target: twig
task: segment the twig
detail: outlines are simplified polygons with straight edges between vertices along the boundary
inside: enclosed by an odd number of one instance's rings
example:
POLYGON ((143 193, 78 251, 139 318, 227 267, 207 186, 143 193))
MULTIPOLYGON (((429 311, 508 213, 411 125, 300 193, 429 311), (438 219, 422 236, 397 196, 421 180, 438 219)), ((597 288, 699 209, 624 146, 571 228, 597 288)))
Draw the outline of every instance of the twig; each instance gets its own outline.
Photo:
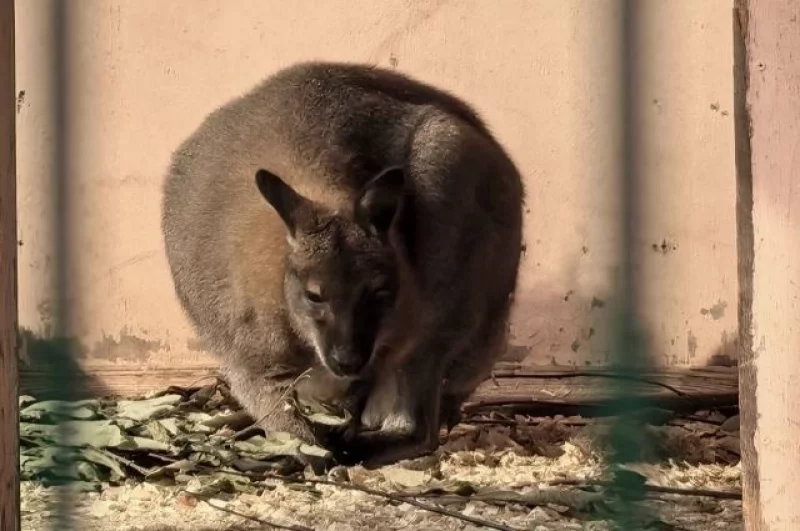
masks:
MULTIPOLYGON (((354 490, 399 503, 407 503, 423 510, 434 513, 454 518, 477 525, 501 531, 521 531, 519 529, 475 517, 465 515, 459 512, 447 510, 443 508, 422 503, 414 499, 410 499, 401 494, 396 494, 375 490, 355 484, 339 482, 328 480, 308 478, 302 478, 287 476, 280 476, 272 474, 254 474, 235 471, 226 471, 226 473, 257 480, 273 480, 284 483, 298 484, 305 483, 315 485, 326 485, 347 490, 354 490)), ((205 470, 209 471, 214 470, 210 467, 199 466, 198 471, 205 470)))
POLYGON ((183 386, 183 388, 187 389, 192 389, 199 383, 205 380, 213 379, 219 381, 219 377, 215 374, 209 374, 200 377, 191 382, 187 385, 183 386))
POLYGON ((497 504, 518 504, 530 507, 539 507, 553 504, 567 507, 579 511, 584 511, 594 503, 602 501, 602 495, 598 493, 591 493, 580 491, 573 491, 550 489, 537 489, 524 492, 502 491, 479 493, 467 495, 434 492, 420 493, 404 493, 400 495, 420 498, 435 498, 438 503, 463 503, 471 500, 497 504))
POLYGON ((329 480, 297 478, 268 475, 264 479, 272 479, 284 482, 293 483, 305 483, 331 486, 344 489, 359 491, 374 496, 383 498, 398 503, 406 503, 426 511, 458 519, 472 524, 502 531, 521 531, 521 530, 502 524, 466 515, 456 511, 452 511, 439 507, 420 502, 413 498, 381 491, 375 490, 355 484, 337 482, 329 480))
POLYGON ((277 523, 253 516, 248 515, 234 510, 218 506, 211 503, 211 499, 200 494, 191 492, 182 488, 179 492, 183 493, 205 503, 216 510, 254 522, 271 528, 290 531, 316 531, 312 528, 297 524, 290 524, 286 525, 277 523))
MULTIPOLYGON (((609 415, 607 405, 613 402, 609 399, 588 399, 583 401, 547 400, 538 399, 531 396, 515 395, 511 396, 494 396, 484 397, 465 403, 462 410, 465 415, 472 415, 485 410, 522 412, 535 416, 552 416, 558 414, 568 416, 572 414, 579 414, 585 417, 601 417, 609 415)), ((725 406, 734 406, 738 400, 738 391, 724 394, 682 396, 668 395, 655 396, 647 395, 642 396, 649 402, 649 407, 656 407, 679 413, 696 411, 700 409, 709 408, 719 409, 725 406)))
POLYGON ((687 415, 680 418, 673 420, 673 422, 686 421, 696 422, 714 425, 716 426, 720 426, 726 421, 719 421, 710 419, 695 415, 687 415))
POLYGON ((670 391, 681 397, 688 397, 690 395, 672 386, 659 381, 635 376, 616 373, 600 372, 574 371, 554 372, 550 373, 544 372, 540 374, 520 374, 513 370, 498 370, 492 373, 493 377, 499 377, 512 379, 517 378, 556 379, 582 377, 594 377, 625 380, 638 382, 661 387, 670 391))
POLYGON ((236 432, 230 436, 230 440, 234 440, 246 433, 256 428, 256 426, 266 419, 281 405, 288 395, 295 387, 300 380, 308 377, 308 374, 312 371, 311 367, 301 374, 289 385, 280 398, 278 398, 266 414, 261 417, 252 424, 236 432))
POLYGON ((143 467, 130 460, 116 454, 110 451, 106 451, 102 453, 117 461, 129 467, 144 476, 145 476, 151 471, 145 467, 143 467))
MULTIPOLYGON (((547 422, 547 420, 532 420, 518 421, 510 419, 497 419, 475 418, 466 418, 461 424, 486 425, 519 426, 538 426, 547 422)), ((585 426, 591 423, 591 421, 587 419, 562 419, 554 422, 566 426, 572 426, 576 427, 585 426)))
MULTIPOLYGON (((645 484, 640 487, 647 492, 690 496, 707 497, 721 499, 741 500, 742 496, 741 492, 729 491, 721 491, 706 489, 686 489, 645 484)), ((579 487, 598 486, 607 488, 615 486, 611 482, 595 480, 574 480, 567 479, 563 480, 555 480, 547 484, 557 486, 572 486, 579 487)))

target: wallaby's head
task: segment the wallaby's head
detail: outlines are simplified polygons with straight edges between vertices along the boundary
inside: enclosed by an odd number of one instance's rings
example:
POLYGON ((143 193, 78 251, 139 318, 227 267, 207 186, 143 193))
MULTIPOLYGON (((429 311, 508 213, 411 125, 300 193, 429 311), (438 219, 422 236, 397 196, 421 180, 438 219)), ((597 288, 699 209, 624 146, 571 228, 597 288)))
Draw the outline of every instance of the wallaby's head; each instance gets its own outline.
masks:
POLYGON ((392 317, 398 286, 398 276, 396 256, 389 235, 402 207, 405 187, 405 174, 402 169, 393 167, 385 170, 369 181, 357 195, 351 209, 346 212, 335 212, 301 195, 277 176, 262 168, 256 175, 256 182, 261 193, 284 222, 289 248, 284 284, 287 306, 294 326, 314 348, 321 362, 337 376, 355 376, 367 365, 375 349, 378 332, 392 317))

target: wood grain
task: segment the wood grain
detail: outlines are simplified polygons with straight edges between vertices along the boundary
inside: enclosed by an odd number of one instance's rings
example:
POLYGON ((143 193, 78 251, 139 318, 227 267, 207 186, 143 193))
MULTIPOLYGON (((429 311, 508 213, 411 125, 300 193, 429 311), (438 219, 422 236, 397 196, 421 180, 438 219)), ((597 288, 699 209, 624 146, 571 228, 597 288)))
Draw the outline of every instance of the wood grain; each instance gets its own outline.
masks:
POLYGON ((16 121, 15 90, 14 0, 0 0, 0 531, 19 531, 19 512, 18 380, 16 342, 17 330, 16 255, 17 257, 15 126, 16 121))
MULTIPOLYGON (((495 377, 483 383, 465 406, 472 412, 487 407, 495 408, 506 404, 512 409, 545 414, 571 414, 579 410, 586 414, 615 398, 613 386, 622 385, 622 381, 616 380, 613 371, 600 369, 586 371, 570 366, 536 366, 504 363, 496 368, 495 377)), ((638 396, 647 397, 652 404, 679 410, 690 410, 737 403, 738 375, 736 369, 727 369, 716 371, 677 369, 652 370, 642 375, 643 381, 626 382, 638 396), (656 383, 674 388, 679 394, 656 383)), ((212 365, 178 367, 88 367, 84 369, 81 387, 81 397, 112 396, 137 396, 152 391, 162 390, 171 385, 185 386, 206 384, 218 375, 217 367, 212 365)), ((22 370, 20 377, 21 392, 40 398, 47 398, 49 391, 46 373, 42 371, 22 370)))
POLYGON ((747 89, 749 81, 746 39, 748 28, 747 0, 737 0, 733 15, 734 75, 734 94, 735 152, 737 175, 737 248, 739 295, 738 307, 740 382, 740 450, 742 457, 743 509, 749 530, 760 529, 761 516, 759 505, 760 493, 758 475, 758 455, 755 445, 757 411, 755 397, 757 382, 754 358, 752 325, 754 244, 752 183, 750 135, 750 118, 747 106, 747 89))
MULTIPOLYGON (((745 527, 748 531, 800 529, 800 422, 797 415, 800 407, 800 297, 800 180, 797 175, 800 159, 800 3, 790 0, 739 0, 736 5, 739 24, 739 60, 737 64, 745 98, 737 110, 742 121, 737 130, 737 146, 746 151, 737 160, 741 207, 746 210, 746 194, 750 193, 751 207, 749 218, 753 238, 748 242, 747 226, 740 225, 740 237, 752 249, 740 249, 741 314, 741 438, 745 527)), ((739 219, 746 223, 749 215, 745 210, 739 219)))

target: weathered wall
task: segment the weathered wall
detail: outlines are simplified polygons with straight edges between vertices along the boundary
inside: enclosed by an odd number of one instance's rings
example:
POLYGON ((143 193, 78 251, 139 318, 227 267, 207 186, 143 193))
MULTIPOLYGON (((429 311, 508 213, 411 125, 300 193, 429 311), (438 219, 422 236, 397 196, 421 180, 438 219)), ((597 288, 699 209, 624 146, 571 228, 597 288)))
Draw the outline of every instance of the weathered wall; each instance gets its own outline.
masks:
MULTIPOLYGON (((515 354, 535 363, 598 364, 609 358, 603 329, 609 312, 615 254, 615 114, 617 2, 504 0, 501 6, 478 0, 297 1, 259 0, 83 0, 70 5, 73 17, 68 115, 72 120, 69 183, 72 262, 69 306, 72 325, 88 364, 169 365, 206 363, 173 293, 159 233, 160 187, 170 152, 218 105, 239 94, 280 67, 305 59, 355 60, 390 66, 453 91, 474 104, 509 150, 525 176, 528 191, 525 256, 513 324, 515 354)), ((640 49, 647 57, 643 87, 643 169, 647 194, 639 263, 646 273, 646 320, 656 361, 668 364, 706 364, 736 331, 735 179, 733 166, 731 2, 726 0, 647 0, 640 49)), ((20 324, 38 334, 46 334, 52 306, 52 210, 49 156, 53 141, 52 114, 48 97, 50 29, 46 21, 47 0, 18 2, 18 128, 20 276, 20 324)))

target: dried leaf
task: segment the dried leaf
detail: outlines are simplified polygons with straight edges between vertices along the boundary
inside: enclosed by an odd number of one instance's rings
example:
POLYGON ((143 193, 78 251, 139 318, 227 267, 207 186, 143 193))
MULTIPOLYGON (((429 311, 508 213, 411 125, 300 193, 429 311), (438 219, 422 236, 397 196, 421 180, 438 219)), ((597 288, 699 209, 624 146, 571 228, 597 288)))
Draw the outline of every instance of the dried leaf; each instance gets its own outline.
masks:
POLYGON ((311 423, 327 426, 345 426, 349 424, 351 420, 350 414, 343 417, 325 413, 314 413, 304 417, 311 423))
POLYGON ((429 475, 422 471, 413 470, 397 467, 391 467, 383 470, 382 472, 385 479, 396 486, 408 488, 411 487, 419 487, 426 484, 431 479, 429 475))

